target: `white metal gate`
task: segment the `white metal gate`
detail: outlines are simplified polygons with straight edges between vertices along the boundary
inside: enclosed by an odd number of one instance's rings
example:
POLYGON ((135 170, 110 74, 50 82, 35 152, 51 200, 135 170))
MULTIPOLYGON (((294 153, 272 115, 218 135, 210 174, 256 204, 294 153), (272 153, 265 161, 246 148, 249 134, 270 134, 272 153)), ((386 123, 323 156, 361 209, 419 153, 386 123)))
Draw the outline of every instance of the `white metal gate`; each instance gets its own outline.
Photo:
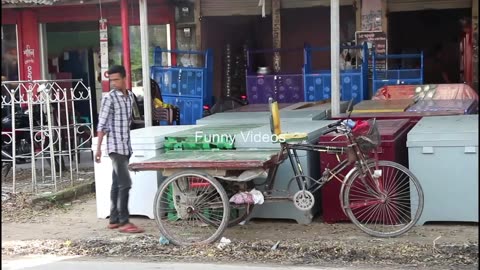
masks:
POLYGON ((15 193, 20 191, 38 193, 48 191, 55 191, 69 185, 74 185, 75 181, 80 179, 79 174, 79 158, 82 153, 87 152, 91 153, 90 145, 93 137, 93 128, 92 97, 90 87, 85 86, 82 80, 42 80, 40 81, 10 81, 2 82, 2 160, 2 193, 7 192, 15 193), (30 164, 31 182, 17 177, 21 163, 30 164), (78 116, 78 109, 82 103, 88 106, 89 112, 87 116, 78 116), (65 83, 72 84, 70 88, 62 87, 65 83))

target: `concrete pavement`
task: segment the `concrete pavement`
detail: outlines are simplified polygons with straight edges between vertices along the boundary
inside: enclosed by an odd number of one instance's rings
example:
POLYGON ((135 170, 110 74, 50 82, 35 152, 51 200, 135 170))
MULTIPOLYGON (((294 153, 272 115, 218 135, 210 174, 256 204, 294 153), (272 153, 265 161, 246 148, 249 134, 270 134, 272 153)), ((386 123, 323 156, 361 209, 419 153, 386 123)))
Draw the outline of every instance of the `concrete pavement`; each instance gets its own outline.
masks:
POLYGON ((86 260, 81 257, 69 257, 47 256, 38 256, 34 257, 20 258, 2 260, 2 269, 7 270, 117 270, 121 269, 138 270, 196 270, 200 269, 209 270, 356 270, 379 269, 372 267, 365 268, 359 267, 326 267, 286 266, 276 265, 278 266, 261 266, 233 264, 228 265, 220 264, 177 263, 171 262, 153 263, 134 261, 124 261, 121 259, 110 258, 103 260, 86 260))

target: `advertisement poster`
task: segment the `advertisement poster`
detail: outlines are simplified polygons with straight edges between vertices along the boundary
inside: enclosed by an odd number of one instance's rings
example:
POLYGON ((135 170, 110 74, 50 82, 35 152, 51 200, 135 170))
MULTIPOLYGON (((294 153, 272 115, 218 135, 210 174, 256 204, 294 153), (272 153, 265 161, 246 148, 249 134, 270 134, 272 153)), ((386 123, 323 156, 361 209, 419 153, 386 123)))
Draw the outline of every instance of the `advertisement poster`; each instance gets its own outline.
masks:
MULTIPOLYGON (((386 55, 388 47, 387 46, 387 36, 384 32, 380 31, 359 31, 355 33, 355 38, 356 44, 362 45, 365 41, 368 46, 369 51, 375 50, 376 55, 386 55)), ((381 59, 376 61, 376 70, 380 69, 383 70, 387 69, 387 63, 385 59, 381 59)), ((369 61, 369 69, 372 70, 373 63, 370 56, 369 61)))

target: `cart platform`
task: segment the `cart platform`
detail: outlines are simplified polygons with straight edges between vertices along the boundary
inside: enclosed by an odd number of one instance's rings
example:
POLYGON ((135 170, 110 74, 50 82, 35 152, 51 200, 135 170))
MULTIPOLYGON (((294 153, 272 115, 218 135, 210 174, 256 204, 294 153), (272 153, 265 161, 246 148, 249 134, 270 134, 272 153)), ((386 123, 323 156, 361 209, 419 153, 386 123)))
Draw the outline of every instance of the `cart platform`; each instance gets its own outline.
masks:
POLYGON ((129 170, 134 171, 147 171, 167 169, 211 169, 236 170, 267 169, 275 165, 278 152, 278 150, 232 150, 210 151, 193 151, 170 151, 150 159, 139 162, 134 162, 129 165, 129 170))

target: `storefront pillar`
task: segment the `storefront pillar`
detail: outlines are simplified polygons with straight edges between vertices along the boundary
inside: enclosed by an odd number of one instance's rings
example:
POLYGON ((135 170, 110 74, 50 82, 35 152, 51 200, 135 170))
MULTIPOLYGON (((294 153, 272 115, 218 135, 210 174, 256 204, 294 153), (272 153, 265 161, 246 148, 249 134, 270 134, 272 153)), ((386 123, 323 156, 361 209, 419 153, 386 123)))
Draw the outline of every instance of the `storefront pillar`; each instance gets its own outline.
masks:
POLYGON ((121 16, 122 36, 122 40, 123 60, 123 64, 126 70, 127 88, 128 89, 132 89, 131 70, 130 46, 129 31, 129 26, 128 5, 127 0, 121 0, 121 16))
POLYGON ((472 63, 473 79, 472 86, 477 92, 479 91, 478 84, 478 56, 479 58, 478 51, 478 38, 479 40, 478 33, 478 12, 479 0, 472 0, 472 34, 473 38, 472 43, 472 47, 473 56, 472 63))

